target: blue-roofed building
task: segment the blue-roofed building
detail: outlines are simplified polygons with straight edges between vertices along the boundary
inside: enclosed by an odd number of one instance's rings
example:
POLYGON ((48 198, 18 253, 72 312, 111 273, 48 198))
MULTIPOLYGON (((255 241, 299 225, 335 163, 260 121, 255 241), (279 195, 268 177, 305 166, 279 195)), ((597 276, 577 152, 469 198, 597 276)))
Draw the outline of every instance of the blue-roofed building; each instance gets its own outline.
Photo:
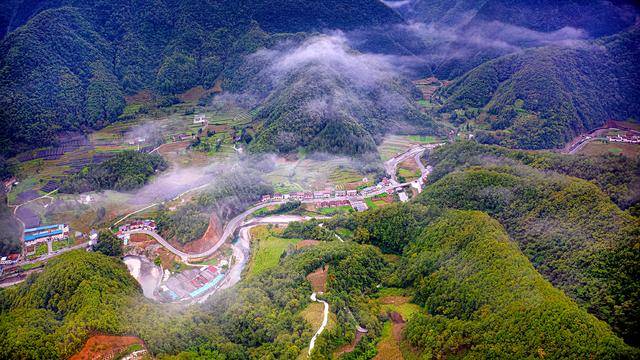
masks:
POLYGON ((50 225, 42 226, 38 227, 28 228, 24 230, 24 239, 26 247, 30 247, 36 244, 49 241, 63 240, 68 238, 69 234, 69 229, 68 225, 64 224, 56 224, 54 225, 50 225))

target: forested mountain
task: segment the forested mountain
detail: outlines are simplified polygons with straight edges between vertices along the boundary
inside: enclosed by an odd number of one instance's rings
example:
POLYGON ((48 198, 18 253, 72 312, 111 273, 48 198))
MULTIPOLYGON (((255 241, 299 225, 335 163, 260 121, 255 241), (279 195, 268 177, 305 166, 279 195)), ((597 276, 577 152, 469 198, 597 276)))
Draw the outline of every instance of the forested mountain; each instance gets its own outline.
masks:
POLYGON ((2 29, 12 31, 0 42, 0 132, 3 153, 14 153, 24 148, 51 144, 55 131, 98 127, 116 119, 124 106, 124 95, 151 88, 161 94, 176 94, 197 85, 211 87, 228 62, 237 62, 239 57, 254 51, 267 39, 242 36, 256 27, 261 27, 270 33, 320 30, 326 27, 347 29, 400 21, 399 16, 380 2, 371 0, 353 1, 308 2, 295 0, 284 2, 264 1, 180 2, 168 1, 152 2, 144 0, 134 1, 16 1, 4 5, 12 15, 2 29))
MULTIPOLYGON (((481 109, 490 115, 481 124, 486 125, 487 131, 481 132, 478 138, 481 142, 502 144, 508 146, 528 149, 559 148, 578 134, 602 125, 609 119, 637 119, 640 115, 640 66, 637 60, 640 56, 640 28, 634 26, 633 30, 574 47, 543 47, 505 56, 478 66, 442 90, 441 94, 445 97, 444 110, 465 109, 481 109)), ((461 123, 465 122, 463 118, 453 120, 461 123)))
MULTIPOLYGON (((640 224, 638 218, 622 211, 593 183, 547 171, 542 172, 517 160, 503 155, 491 148, 480 151, 472 145, 462 143, 436 151, 429 159, 435 164, 433 183, 421 196, 421 202, 447 208, 484 211, 499 220, 539 272, 553 284, 586 307, 591 312, 611 325, 630 342, 637 343, 640 330, 637 311, 640 298, 640 289, 634 279, 637 275, 637 265, 640 258, 639 244, 640 224)), ((544 157, 532 162, 535 167, 537 162, 544 164, 544 157)))
POLYGON ((345 37, 321 35, 300 39, 290 39, 286 45, 275 46, 253 54, 239 68, 231 79, 229 88, 259 99, 259 110, 253 119, 262 124, 250 146, 253 151, 274 151, 286 153, 305 146, 310 150, 332 153, 361 154, 375 151, 375 146, 385 132, 411 129, 435 133, 439 131, 431 120, 419 111, 416 102, 420 94, 410 81, 397 72, 384 57, 356 52, 349 48, 345 37))
POLYGON ((331 354, 341 345, 353 340, 355 323, 369 330, 352 354, 375 355, 375 339, 381 335, 383 317, 373 299, 380 285, 403 287, 415 293, 414 300, 421 308, 408 322, 404 333, 413 353, 425 357, 445 356, 455 353, 459 358, 532 357, 542 354, 551 359, 611 358, 633 358, 638 352, 623 343, 606 324, 589 314, 538 274, 498 223, 485 214, 472 211, 444 211, 413 204, 401 204, 341 220, 339 225, 353 228, 356 234, 365 234, 364 225, 374 227, 371 238, 355 237, 362 242, 376 242, 376 237, 405 245, 396 264, 390 264, 375 246, 335 241, 297 250, 290 249, 281 257, 279 265, 215 295, 206 304, 180 308, 146 301, 123 265, 101 254, 78 251, 65 254, 51 261, 43 273, 14 288, 0 291, 0 357, 63 359, 75 353, 90 334, 100 332, 138 335, 155 357, 248 359, 295 358, 305 351, 313 331, 300 314, 309 304, 310 285, 304 277, 316 269, 328 265, 328 277, 324 297, 330 304, 336 320, 328 335, 317 339, 315 355, 331 354), (386 224, 408 221, 415 230, 409 236, 401 229, 385 231, 386 224))
POLYGON ((588 0, 571 0, 565 1, 543 0, 539 1, 519 0, 484 0, 480 1, 466 0, 445 1, 435 0, 414 0, 396 9, 406 17, 417 21, 438 23, 452 25, 463 25, 472 27, 481 23, 500 22, 542 32, 550 32, 559 30, 565 27, 571 27, 585 30, 592 36, 596 37, 613 34, 635 23, 637 12, 637 3, 627 0, 610 1, 588 0))

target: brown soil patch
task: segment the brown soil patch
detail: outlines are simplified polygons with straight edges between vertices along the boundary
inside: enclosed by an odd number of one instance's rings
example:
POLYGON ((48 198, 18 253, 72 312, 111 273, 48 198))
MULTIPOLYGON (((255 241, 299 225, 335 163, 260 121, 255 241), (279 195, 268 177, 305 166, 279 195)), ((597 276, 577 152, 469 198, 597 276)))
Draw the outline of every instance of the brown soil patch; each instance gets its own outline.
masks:
POLYGON ((204 89, 201 85, 196 87, 192 88, 181 94, 177 96, 181 101, 186 102, 195 102, 199 100, 203 97, 215 91, 215 87, 211 89, 204 89))
POLYGON ((173 241, 170 243, 175 247, 180 250, 184 252, 191 253, 199 253, 204 251, 212 247, 220 238, 223 231, 223 227, 216 213, 212 213, 210 220, 209 225, 203 236, 199 239, 183 244, 173 241))
POLYGON ((418 171, 419 169, 418 165, 413 157, 411 157, 399 163, 399 167, 409 170, 414 171, 418 171))
POLYGON ((154 96, 152 92, 149 90, 143 90, 135 94, 129 96, 125 96, 125 100, 127 104, 136 103, 148 103, 152 101, 154 96))
POLYGON ((325 292, 325 287, 328 271, 328 264, 323 267, 319 268, 313 272, 307 275, 306 279, 311 283, 312 288, 314 292, 325 292))
POLYGON ((162 155, 166 155, 173 152, 176 152, 184 150, 189 146, 190 142, 191 141, 183 141, 181 142, 177 142, 164 144, 159 147, 157 151, 162 155))
POLYGON ((311 247, 316 245, 321 242, 318 240, 305 240, 301 241, 296 244, 296 249, 298 250, 307 247, 311 247))
POLYGON ((364 336, 364 333, 360 332, 361 331, 356 331, 356 334, 354 340, 349 344, 347 344, 339 348, 334 354, 334 358, 336 358, 343 354, 352 352, 364 336))
POLYGON ((222 78, 221 80, 220 78, 216 80, 213 88, 212 89, 213 92, 216 93, 220 93, 223 91, 222 84, 222 78))
POLYGON ((230 126, 226 125, 210 125, 206 127, 208 130, 212 130, 216 132, 217 133, 230 131, 232 129, 230 126))
POLYGON ((384 297, 379 299, 380 304, 392 304, 399 305, 407 303, 410 301, 410 298, 405 296, 386 296, 384 297))
POLYGON ((132 336, 120 336, 96 335, 89 338, 83 347, 81 351, 71 357, 70 360, 85 360, 104 359, 102 360, 112 359, 122 351, 126 350, 130 346, 134 344, 139 344, 144 346, 143 342, 140 338, 132 336))
POLYGON ((130 242, 135 243, 154 242, 156 241, 150 236, 146 234, 136 233, 130 235, 130 242))
POLYGON ((392 338, 387 338, 378 344, 378 352, 374 359, 375 360, 398 359, 404 359, 400 347, 400 343, 402 340, 402 333, 406 324, 404 320, 400 314, 396 312, 390 312, 388 315, 392 322, 392 338))

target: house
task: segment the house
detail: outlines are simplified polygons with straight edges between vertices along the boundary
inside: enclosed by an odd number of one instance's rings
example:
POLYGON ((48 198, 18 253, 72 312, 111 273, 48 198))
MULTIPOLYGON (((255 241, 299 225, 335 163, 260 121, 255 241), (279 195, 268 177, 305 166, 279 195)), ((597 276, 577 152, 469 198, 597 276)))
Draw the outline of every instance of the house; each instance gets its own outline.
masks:
POLYGON ((347 195, 347 192, 343 190, 338 190, 336 191, 335 192, 335 197, 343 197, 347 195))
POLYGON ((69 229, 68 225, 64 224, 57 224, 53 225, 50 225, 24 229, 24 240, 26 245, 29 246, 44 242, 60 240, 64 240, 68 238, 69 234, 69 229))
POLYGON ((416 180, 411 182, 411 187, 415 188, 419 194, 420 193, 422 192, 422 182, 420 180, 416 180))
POLYGON ((306 197, 305 196, 304 192, 296 192, 292 194, 291 193, 291 197, 296 200, 302 200, 306 197))
POLYGON ((407 193, 403 191, 397 193, 400 201, 403 202, 407 202, 409 199, 407 193))
POLYGON ((9 178, 2 181, 6 193, 7 193, 11 191, 12 187, 17 181, 17 179, 13 176, 9 178))
POLYGON ((267 194, 268 195, 263 195, 261 199, 262 202, 267 202, 271 200, 271 196, 267 194))
POLYGON ((310 192, 305 192, 304 195, 304 200, 310 200, 314 198, 314 193, 310 192))
POLYGON ((283 199, 286 200, 290 199, 291 195, 287 193, 286 193, 284 194, 283 195, 283 199))
POLYGON ((124 233, 134 231, 138 231, 142 230, 149 231, 156 231, 156 224, 154 220, 136 220, 124 225, 119 226, 119 233, 124 233))
POLYGON ((316 199, 322 199, 324 196, 324 192, 322 191, 315 191, 317 192, 313 192, 313 198, 316 199))
POLYGON ((194 118, 193 123, 196 124, 208 124, 208 121, 205 115, 203 114, 197 114, 199 115, 195 115, 194 118))
POLYGON ((347 190, 346 193, 347 196, 352 197, 353 197, 357 196, 358 192, 357 190, 347 190))
POLYGON ((353 209, 359 212, 365 211, 369 208, 368 207, 365 202, 364 202, 360 200, 351 200, 350 203, 353 209))
POLYGON ((12 265, 17 263, 19 259, 20 255, 21 254, 11 254, 7 256, 5 256, 0 258, 0 265, 6 266, 7 265, 12 265))
POLYGON ((273 195, 273 200, 281 200, 283 199, 283 195, 279 193, 277 193, 273 195))

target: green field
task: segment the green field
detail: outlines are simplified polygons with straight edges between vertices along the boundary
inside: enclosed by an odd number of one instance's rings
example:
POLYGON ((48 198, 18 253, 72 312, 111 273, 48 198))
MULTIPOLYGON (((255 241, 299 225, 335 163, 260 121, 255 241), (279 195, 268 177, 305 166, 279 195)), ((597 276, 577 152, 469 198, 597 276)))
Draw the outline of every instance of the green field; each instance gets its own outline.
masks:
POLYGON ((350 205, 347 205, 343 206, 328 208, 321 208, 316 211, 320 213, 323 215, 332 216, 330 215, 340 214, 344 214, 349 213, 354 211, 354 210, 350 205))
POLYGON ((75 243, 74 242, 70 237, 69 239, 60 241, 54 241, 52 244, 52 250, 55 251, 71 246, 75 243))
POLYGON ((282 231, 274 228, 270 229, 266 226, 259 226, 251 229, 252 245, 253 250, 251 259, 247 271, 248 276, 255 276, 273 267, 277 266, 281 255, 289 245, 294 245, 301 240, 297 239, 285 239, 278 236, 282 231))

